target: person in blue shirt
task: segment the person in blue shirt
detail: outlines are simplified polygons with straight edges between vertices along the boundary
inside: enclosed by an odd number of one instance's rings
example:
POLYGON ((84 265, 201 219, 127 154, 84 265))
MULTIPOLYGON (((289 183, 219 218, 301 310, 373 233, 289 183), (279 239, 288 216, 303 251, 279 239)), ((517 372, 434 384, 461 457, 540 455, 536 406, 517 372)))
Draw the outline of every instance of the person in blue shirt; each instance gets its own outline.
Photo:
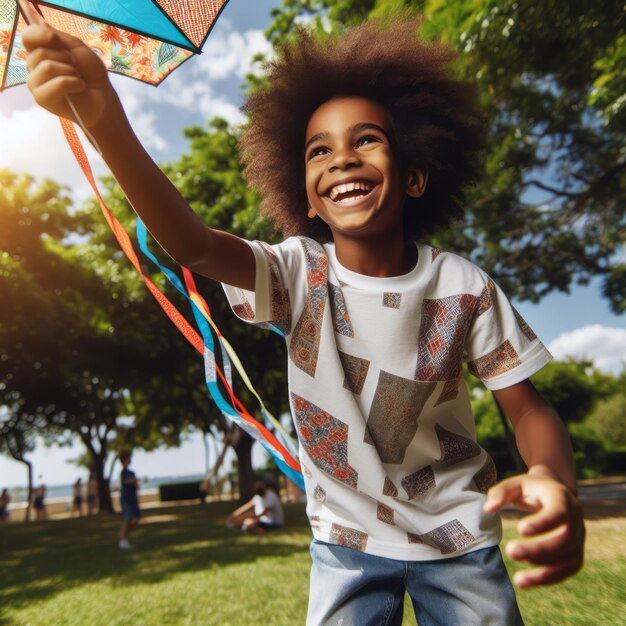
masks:
POLYGON ((128 550, 134 547, 128 542, 128 534, 138 526, 141 516, 137 494, 139 484, 134 472, 128 468, 133 454, 129 451, 123 451, 119 453, 119 458, 123 466, 120 482, 120 501, 122 512, 122 523, 119 535, 119 549, 128 550))

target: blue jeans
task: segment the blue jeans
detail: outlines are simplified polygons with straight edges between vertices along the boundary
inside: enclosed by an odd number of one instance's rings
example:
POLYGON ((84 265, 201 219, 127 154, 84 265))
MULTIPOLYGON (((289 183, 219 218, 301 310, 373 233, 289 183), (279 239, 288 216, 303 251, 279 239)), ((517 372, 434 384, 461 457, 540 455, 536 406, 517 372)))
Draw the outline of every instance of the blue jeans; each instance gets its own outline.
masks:
POLYGON ((313 561, 307 622, 307 626, 401 626, 405 590, 410 595, 419 626, 523 626, 513 589, 498 547, 484 548, 458 557, 427 561, 404 561, 370 555, 345 547, 312 540, 311 551, 313 561))

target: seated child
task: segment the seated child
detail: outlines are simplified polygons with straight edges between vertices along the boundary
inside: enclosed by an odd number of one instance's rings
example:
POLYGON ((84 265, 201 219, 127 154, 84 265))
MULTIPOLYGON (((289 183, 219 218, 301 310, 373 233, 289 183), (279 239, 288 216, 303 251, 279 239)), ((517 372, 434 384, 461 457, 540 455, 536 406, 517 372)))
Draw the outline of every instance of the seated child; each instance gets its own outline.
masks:
POLYGON ((274 325, 284 333, 288 348, 289 391, 308 497, 307 511, 314 535, 308 624, 401 624, 405 589, 410 594, 419 624, 521 624, 521 616, 498 548, 502 529, 496 511, 507 502, 532 513, 517 526, 523 538, 507 545, 510 557, 538 566, 515 575, 519 587, 553 583, 574 574, 581 567, 584 533, 569 441, 563 423, 528 380, 551 356, 490 277, 467 260, 428 245, 428 237, 439 228, 464 228, 454 220, 462 215, 465 185, 475 177, 481 134, 474 88, 452 76, 450 50, 418 39, 417 22, 402 18, 387 27, 375 22, 356 27, 336 38, 303 34, 282 49, 268 69, 267 86, 254 92, 245 106, 251 120, 241 139, 247 182, 262 194, 262 210, 288 238, 277 246, 246 241, 204 225, 141 147, 99 60, 79 41, 43 26, 25 31, 31 93, 44 108, 72 119, 64 97, 70 96, 135 210, 164 249, 183 266, 223 283, 235 314, 249 323, 274 325), (468 393, 461 374, 463 361, 487 385, 511 421, 528 472, 497 484, 493 462, 477 443, 468 393))
POLYGON ((254 496, 246 503, 234 511, 226 520, 226 525, 231 528, 237 527, 247 532, 262 534, 267 530, 273 530, 282 528, 284 521, 284 514, 278 494, 263 481, 256 481, 254 485, 254 496))

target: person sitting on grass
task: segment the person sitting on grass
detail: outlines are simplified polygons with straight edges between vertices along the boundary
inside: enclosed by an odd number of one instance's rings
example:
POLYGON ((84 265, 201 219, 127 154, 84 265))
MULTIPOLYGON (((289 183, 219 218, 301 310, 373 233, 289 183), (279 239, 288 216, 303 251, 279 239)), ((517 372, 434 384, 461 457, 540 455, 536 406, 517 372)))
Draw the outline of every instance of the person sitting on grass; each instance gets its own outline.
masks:
POLYGON ((121 451, 118 456, 123 466, 120 478, 120 501, 122 512, 122 522, 119 534, 119 549, 128 550, 133 548, 128 539, 129 534, 138 526, 141 516, 137 494, 139 484, 134 472, 128 468, 133 454, 129 451, 121 451))
POLYGON ((240 528, 244 531, 259 534, 263 534, 266 530, 270 530, 282 528, 284 523, 284 515, 280 499, 277 493, 263 481, 255 481, 254 486, 254 495, 252 499, 234 511, 226 520, 226 525, 231 528, 236 527, 240 528))
POLYGON ((453 75, 454 54, 442 45, 420 39, 418 21, 402 16, 387 22, 373 21, 332 36, 302 32, 283 46, 244 108, 250 119, 240 142, 247 182, 262 195, 261 207, 288 239, 277 245, 247 241, 204 224, 137 141, 100 59, 77 39, 44 26, 29 27, 22 35, 28 52, 29 86, 37 102, 54 113, 74 120, 65 98, 70 97, 135 211, 167 253, 181 265, 224 284, 233 312, 247 323, 273 325, 286 336, 291 407, 298 438, 313 538, 308 624, 401 624, 405 591, 410 594, 419 624, 520 624, 522 618, 498 547, 502 534, 498 510, 508 503, 530 513, 517 526, 522 537, 507 544, 509 557, 537 566, 517 572, 514 581, 523 588, 554 583, 575 574, 583 563, 584 524, 577 498, 572 448, 563 422, 527 379, 552 357, 492 279, 471 262, 427 243, 438 229, 463 229, 464 188, 477 176, 482 132, 475 88, 453 75), (528 471, 496 484, 495 464, 477 442, 470 397, 461 373, 463 362, 492 392, 511 422, 528 471))

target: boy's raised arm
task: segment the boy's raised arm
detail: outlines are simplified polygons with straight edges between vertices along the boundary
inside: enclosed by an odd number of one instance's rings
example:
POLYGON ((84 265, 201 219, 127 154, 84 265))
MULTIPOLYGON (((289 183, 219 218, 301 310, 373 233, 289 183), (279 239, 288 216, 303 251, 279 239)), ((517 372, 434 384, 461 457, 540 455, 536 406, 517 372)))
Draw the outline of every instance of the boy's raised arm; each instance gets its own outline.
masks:
POLYGON ((255 263, 252 251, 244 241, 233 235, 206 227, 174 186, 149 156, 133 132, 117 95, 110 83, 106 69, 98 57, 81 40, 44 25, 32 25, 23 31, 23 42, 29 53, 27 63, 29 73, 28 86, 38 104, 55 114, 76 121, 66 99, 70 98, 80 115, 83 123, 98 144, 108 166, 122 188, 133 208, 162 247, 177 262, 196 272, 218 281, 252 290, 255 282, 255 263))

